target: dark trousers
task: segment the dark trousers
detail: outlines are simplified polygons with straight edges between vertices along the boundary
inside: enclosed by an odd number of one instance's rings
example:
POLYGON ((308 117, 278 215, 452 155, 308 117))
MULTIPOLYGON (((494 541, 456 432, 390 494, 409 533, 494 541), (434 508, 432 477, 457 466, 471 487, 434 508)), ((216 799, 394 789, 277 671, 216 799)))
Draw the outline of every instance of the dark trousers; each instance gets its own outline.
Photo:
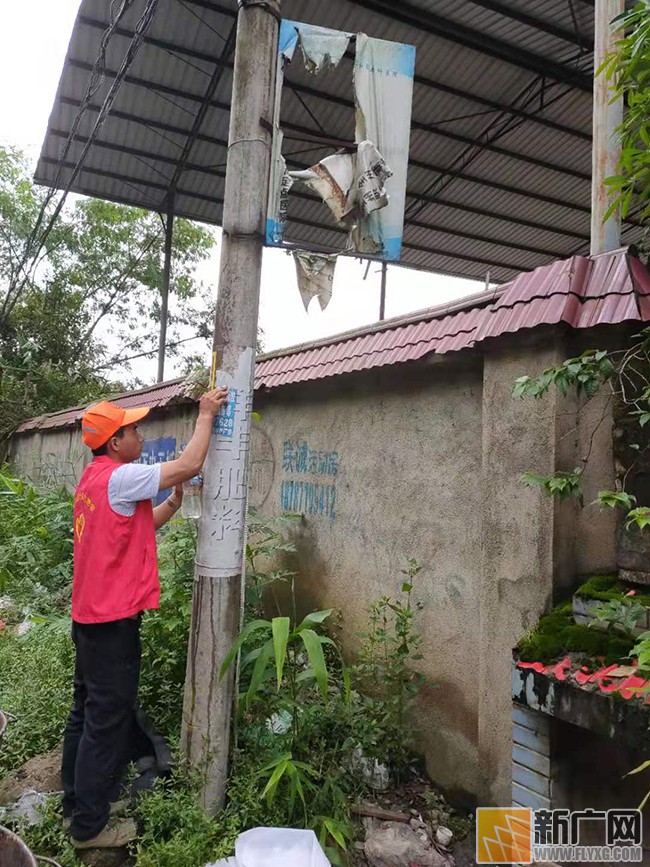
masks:
POLYGON ((63 801, 64 815, 72 816, 71 835, 78 840, 87 840, 97 835, 108 821, 110 801, 118 799, 122 774, 131 754, 137 696, 141 664, 140 617, 99 624, 81 624, 73 622, 72 635, 76 650, 73 704, 65 731, 62 763, 63 801))

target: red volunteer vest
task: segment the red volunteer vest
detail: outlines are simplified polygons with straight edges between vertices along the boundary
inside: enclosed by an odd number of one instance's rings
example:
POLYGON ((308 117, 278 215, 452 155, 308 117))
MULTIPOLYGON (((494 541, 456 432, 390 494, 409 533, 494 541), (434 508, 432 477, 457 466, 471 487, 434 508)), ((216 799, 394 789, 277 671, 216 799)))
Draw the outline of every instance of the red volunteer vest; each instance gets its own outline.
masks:
POLYGON ((120 465, 105 456, 94 459, 85 469, 75 492, 74 505, 74 565, 72 599, 72 619, 80 623, 102 623, 132 616, 146 609, 158 608, 160 592, 152 501, 142 501, 137 504, 135 514, 129 517, 116 513, 109 504, 108 487, 111 475, 120 465))

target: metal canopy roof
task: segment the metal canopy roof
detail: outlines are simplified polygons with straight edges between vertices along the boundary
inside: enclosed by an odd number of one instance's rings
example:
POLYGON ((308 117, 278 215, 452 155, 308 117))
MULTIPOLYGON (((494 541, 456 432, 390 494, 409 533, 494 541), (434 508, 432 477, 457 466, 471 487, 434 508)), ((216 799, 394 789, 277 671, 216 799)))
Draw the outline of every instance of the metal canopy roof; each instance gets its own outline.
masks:
MULTIPOLYGON (((284 17, 416 45, 417 53, 403 256, 403 264, 454 275, 503 281, 551 260, 588 251, 590 222, 591 119, 593 54, 593 0, 327 0, 282 0, 284 17)), ((72 191, 156 210, 165 210, 169 188, 176 189, 175 213, 215 225, 221 223, 237 6, 235 0, 160 0, 153 23, 119 90, 109 116, 90 148, 72 191)), ((110 0, 82 0, 36 172, 38 183, 65 188, 123 59, 147 0, 135 0, 108 44, 103 82, 83 114, 65 162, 59 170, 60 154, 77 116, 109 17, 110 0)), ((298 54, 287 70, 282 107, 285 155, 290 168, 306 167, 333 152, 332 141, 351 141, 354 129, 351 58, 346 56, 336 70, 309 77, 298 54)), ((344 238, 319 199, 306 192, 291 192, 286 239, 292 242, 340 249, 344 238)), ((633 243, 641 230, 630 222, 624 226, 623 243, 633 243)))

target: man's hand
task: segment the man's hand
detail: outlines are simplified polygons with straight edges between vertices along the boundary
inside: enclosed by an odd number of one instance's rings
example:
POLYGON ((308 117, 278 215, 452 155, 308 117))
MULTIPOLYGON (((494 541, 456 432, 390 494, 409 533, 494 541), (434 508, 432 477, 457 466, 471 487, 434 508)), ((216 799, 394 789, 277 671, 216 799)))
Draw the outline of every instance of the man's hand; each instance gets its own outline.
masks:
POLYGON ((176 486, 199 473, 205 460, 213 430, 213 422, 214 418, 227 401, 229 391, 225 388, 221 387, 204 393, 199 400, 199 411, 193 435, 183 452, 176 460, 161 464, 160 490, 176 486))
POLYGON ((222 407, 227 403, 228 393, 227 388, 219 387, 204 393, 199 400, 199 415, 209 415, 212 419, 217 415, 222 407))

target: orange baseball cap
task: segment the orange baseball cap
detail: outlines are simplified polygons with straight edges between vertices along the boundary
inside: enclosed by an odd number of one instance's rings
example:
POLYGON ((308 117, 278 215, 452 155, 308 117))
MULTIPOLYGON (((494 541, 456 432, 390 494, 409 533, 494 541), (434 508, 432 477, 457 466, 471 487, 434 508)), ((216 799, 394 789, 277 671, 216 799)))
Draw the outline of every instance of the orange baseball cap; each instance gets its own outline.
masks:
POLYGON ((81 421, 83 442, 92 450, 99 448, 103 445, 122 427, 136 422, 148 415, 150 411, 150 407, 141 407, 129 409, 124 409, 109 401, 101 401, 89 408, 83 415, 81 421))

